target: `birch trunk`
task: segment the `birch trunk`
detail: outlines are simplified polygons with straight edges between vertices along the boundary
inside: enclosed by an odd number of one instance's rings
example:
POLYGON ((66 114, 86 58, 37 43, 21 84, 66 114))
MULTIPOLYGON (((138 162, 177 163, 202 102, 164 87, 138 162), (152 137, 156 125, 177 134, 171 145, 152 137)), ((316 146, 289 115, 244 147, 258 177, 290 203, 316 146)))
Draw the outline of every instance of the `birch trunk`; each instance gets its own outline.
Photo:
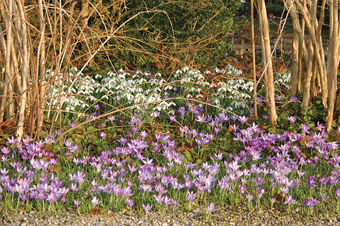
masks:
MULTIPOLYGON (((314 2, 309 2, 311 10, 311 23, 309 20, 305 19, 306 24, 310 23, 309 37, 308 52, 308 56, 306 64, 306 73, 303 90, 303 100, 301 105, 302 111, 308 111, 309 104, 310 100, 311 89, 311 85, 313 73, 313 66, 317 65, 313 65, 314 57, 314 53, 315 53, 312 42, 312 37, 313 33, 315 34, 314 26, 316 18, 316 7, 315 0, 312 1, 314 2)), ((302 9, 299 10, 302 11, 302 9)))
POLYGON ((327 67, 328 67, 327 73, 328 81, 328 113, 326 121, 326 128, 328 132, 332 127, 333 118, 334 110, 335 98, 337 86, 337 77, 339 62, 339 27, 338 10, 339 0, 329 0, 330 8, 330 39, 329 46, 328 63, 327 67))
POLYGON ((45 21, 44 17, 45 17, 43 10, 43 5, 42 0, 39 0, 39 4, 40 24, 40 29, 41 33, 39 46, 40 48, 40 54, 37 61, 37 69, 39 68, 40 80, 40 86, 39 84, 40 92, 38 103, 37 128, 37 133, 38 135, 40 131, 43 123, 43 117, 44 111, 46 104, 46 90, 45 69, 45 62, 46 58, 45 49, 45 21), (40 56, 40 60, 39 62, 39 58, 40 56), (40 67, 39 67, 39 63, 40 63, 40 67))
MULTIPOLYGON (((28 90, 27 89, 27 83, 26 83, 28 75, 29 69, 29 58, 28 43, 27 30, 26 23, 21 23, 22 45, 22 68, 21 73, 22 91, 20 97, 20 102, 19 117, 17 125, 17 130, 16 134, 19 140, 22 136, 23 135, 23 131, 25 112, 27 96, 26 94, 28 90)), ((25 14, 24 2, 19 0, 17 0, 17 3, 20 15, 21 18, 26 21, 25 14)))
POLYGON ((293 29, 293 33, 292 50, 292 62, 291 81, 291 96, 296 96, 297 93, 299 89, 298 88, 298 84, 299 84, 298 80, 299 70, 299 37, 297 33, 296 29, 293 29))
POLYGON ((265 55, 266 61, 266 82, 265 80, 266 86, 266 91, 267 103, 269 114, 269 122, 272 128, 276 128, 277 121, 277 117, 275 105, 275 92, 273 72, 273 68, 271 54, 271 49, 269 33, 269 28, 267 16, 266 7, 264 0, 259 0, 258 2, 259 16, 262 23, 262 27, 261 40, 263 42, 262 47, 262 54, 265 55))
POLYGON ((254 90, 254 112, 255 120, 256 120, 258 116, 257 115, 257 92, 256 69, 255 52, 255 42, 254 25, 254 0, 251 0, 251 23, 252 41, 252 60, 253 72, 254 90))
MULTIPOLYGON (((11 70, 11 65, 10 60, 12 44, 13 43, 12 36, 12 12, 13 10, 11 1, 1 2, 3 9, 7 8, 8 12, 5 16, 3 13, 3 18, 5 22, 6 26, 6 49, 5 47, 6 52, 4 53, 5 57, 5 81, 3 95, 0 108, 0 123, 4 121, 4 113, 7 100, 8 98, 9 102, 11 100, 7 97, 13 94, 11 93, 10 92, 11 88, 10 79, 12 77, 11 70)), ((10 104, 12 103, 7 103, 10 104)))
MULTIPOLYGON (((302 14, 304 18, 309 32, 310 42, 312 42, 313 46, 316 51, 314 51, 315 57, 317 61, 318 72, 322 75, 324 74, 324 66, 323 68, 324 62, 325 64, 324 59, 321 59, 321 55, 320 50, 319 52, 317 48, 318 46, 315 31, 315 25, 313 26, 311 25, 316 24, 316 16, 313 16, 312 21, 310 16, 306 9, 300 2, 296 2, 298 7, 302 14)), ((328 93, 326 92, 322 92, 322 103, 324 107, 327 107, 327 99, 328 93)), ((326 81, 321 80, 321 85, 323 88, 327 86, 328 85, 323 83, 326 81)), ((314 7, 317 7, 316 1, 314 0, 312 1, 315 2, 311 5, 314 7)), ((302 109, 308 110, 308 104, 307 107, 306 109, 306 105, 303 105, 302 109)), ((312 58, 308 57, 306 59, 313 60, 312 58)))

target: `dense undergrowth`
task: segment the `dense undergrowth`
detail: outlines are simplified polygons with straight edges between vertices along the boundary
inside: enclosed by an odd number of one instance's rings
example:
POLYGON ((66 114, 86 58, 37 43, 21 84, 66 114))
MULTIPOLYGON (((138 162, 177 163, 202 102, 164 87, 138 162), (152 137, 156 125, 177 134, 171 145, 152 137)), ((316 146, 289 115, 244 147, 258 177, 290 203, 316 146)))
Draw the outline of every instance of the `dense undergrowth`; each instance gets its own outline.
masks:
MULTIPOLYGON (((151 210, 170 214, 177 210, 188 211, 195 207, 204 209, 209 217, 214 212, 227 208, 236 208, 242 204, 251 209, 276 209, 290 213, 292 209, 307 218, 311 213, 329 216, 338 214, 340 201, 339 170, 340 157, 338 151, 339 132, 335 129, 328 134, 322 124, 325 116, 317 99, 308 112, 300 112, 299 97, 290 97, 288 90, 289 74, 277 74, 277 88, 286 92, 277 92, 279 119, 277 130, 268 127, 263 89, 259 89, 258 104, 259 118, 254 119, 252 94, 253 82, 244 78, 242 72, 230 66, 203 72, 183 68, 167 78, 162 75, 138 72, 130 74, 122 70, 92 77, 79 75, 75 67, 67 76, 69 86, 49 92, 52 97, 61 94, 71 93, 62 99, 62 115, 57 118, 60 128, 52 132, 42 132, 40 141, 34 141, 28 136, 19 141, 13 136, 6 137, 6 143, 1 149, 0 175, 1 185, 1 212, 13 212, 21 209, 28 211, 35 210, 43 216, 70 209, 78 213, 90 213, 95 208, 104 213, 110 210, 121 211, 126 210, 144 214, 151 210)), ((56 99, 51 98, 45 122, 47 124, 57 108, 56 99)))

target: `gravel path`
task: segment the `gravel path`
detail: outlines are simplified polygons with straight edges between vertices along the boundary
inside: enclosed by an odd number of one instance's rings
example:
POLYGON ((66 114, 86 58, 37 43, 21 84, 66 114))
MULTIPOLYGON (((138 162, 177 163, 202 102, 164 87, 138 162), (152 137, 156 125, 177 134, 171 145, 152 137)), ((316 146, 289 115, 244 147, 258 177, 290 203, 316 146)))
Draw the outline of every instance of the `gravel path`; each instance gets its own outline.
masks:
POLYGON ((105 215, 98 215, 94 214, 84 215, 79 215, 67 212, 58 215, 47 217, 43 217, 39 219, 38 214, 34 212, 26 213, 16 213, 11 216, 7 213, 2 213, 2 219, 0 225, 12 225, 23 226, 34 225, 38 226, 49 225, 70 225, 74 226, 79 225, 87 225, 96 226, 113 225, 117 226, 124 225, 140 225, 171 226, 194 225, 280 225, 340 225, 340 215, 331 217, 329 216, 316 216, 305 219, 301 218, 299 212, 293 211, 291 215, 285 212, 262 210, 256 210, 249 212, 245 207, 241 207, 238 211, 224 210, 213 213, 211 222, 207 222, 204 214, 201 209, 196 209, 190 212, 182 212, 178 211, 175 215, 172 211, 165 211, 165 213, 157 213, 149 212, 147 216, 143 214, 138 218, 134 212, 131 216, 129 212, 120 213, 120 214, 110 211, 105 215))

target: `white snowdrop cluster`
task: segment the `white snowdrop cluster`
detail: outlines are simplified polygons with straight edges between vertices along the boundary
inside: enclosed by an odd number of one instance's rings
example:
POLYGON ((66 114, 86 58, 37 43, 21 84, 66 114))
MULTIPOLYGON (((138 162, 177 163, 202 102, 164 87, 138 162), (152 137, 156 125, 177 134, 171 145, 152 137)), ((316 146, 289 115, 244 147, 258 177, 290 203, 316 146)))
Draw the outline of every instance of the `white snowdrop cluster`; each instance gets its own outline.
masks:
POLYGON ((276 76, 276 80, 275 78, 274 85, 276 86, 281 85, 285 87, 289 90, 290 88, 290 84, 291 72, 285 72, 283 73, 278 73, 276 76))
MULTIPOLYGON (((145 79, 152 74, 138 71, 133 74, 128 73, 121 69, 116 72, 109 71, 106 75, 96 74, 93 78, 79 74, 77 68, 72 68, 62 84, 63 77, 62 73, 55 83, 62 85, 60 91, 58 85, 54 86, 55 88, 49 92, 50 100, 48 104, 54 109, 58 108, 58 95, 61 94, 62 107, 67 111, 76 109, 86 113, 86 109, 95 104, 99 101, 104 102, 111 99, 118 101, 126 107, 138 104, 146 104, 143 106, 136 106, 133 108, 136 113, 142 112, 143 113, 150 112, 149 115, 154 112, 163 110, 172 113, 176 108, 176 104, 170 100, 166 100, 171 94, 175 87, 182 90, 180 95, 185 94, 184 98, 203 97, 200 93, 205 88, 217 88, 217 92, 209 93, 209 98, 214 97, 207 100, 217 107, 223 107, 230 110, 246 108, 246 102, 252 98, 252 94, 254 87, 253 81, 241 78, 242 72, 229 65, 224 69, 215 68, 212 72, 208 71, 202 72, 185 67, 178 71, 172 76, 173 80, 179 80, 180 87, 175 85, 171 80, 163 79, 161 73, 156 73, 153 78, 145 79), (204 74, 216 73, 220 75, 226 75, 227 81, 220 81, 216 83, 208 82, 204 74), (69 84, 74 84, 70 88, 69 84)), ((290 74, 278 74, 280 84, 289 84, 290 74)), ((54 72, 47 71, 46 76, 53 76, 54 72)))

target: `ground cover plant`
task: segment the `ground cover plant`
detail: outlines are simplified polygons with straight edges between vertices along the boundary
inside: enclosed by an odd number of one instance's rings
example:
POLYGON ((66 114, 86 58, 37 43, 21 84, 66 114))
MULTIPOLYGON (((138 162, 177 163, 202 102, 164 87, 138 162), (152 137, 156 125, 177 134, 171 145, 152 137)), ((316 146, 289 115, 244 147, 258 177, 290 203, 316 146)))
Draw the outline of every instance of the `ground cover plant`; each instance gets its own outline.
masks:
MULTIPOLYGON (((148 73, 129 74, 123 71, 109 73, 104 78, 100 75, 76 80, 71 95, 64 99, 63 113, 60 117, 60 130, 43 133, 40 141, 34 141, 28 135, 19 141, 13 136, 8 137, 6 143, 1 149, 0 173, 1 187, 1 212, 8 212, 37 210, 43 217, 70 208, 76 213, 90 214, 94 209, 105 214, 110 210, 141 215, 153 210, 174 215, 177 210, 190 211, 194 208, 200 208, 205 212, 207 221, 214 221, 214 214, 225 208, 237 208, 241 205, 247 206, 249 211, 260 209, 277 209, 288 213, 295 212, 306 218, 312 214, 331 216, 338 214, 340 201, 339 177, 340 173, 338 144, 332 140, 337 139, 339 131, 333 130, 328 135, 322 123, 314 121, 322 118, 322 114, 303 115, 296 106, 299 101, 298 97, 286 97, 278 92, 277 100, 283 109, 277 130, 270 129, 266 123, 266 109, 259 104, 260 119, 254 120, 251 116, 253 102, 250 95, 252 84, 242 77, 242 72, 228 65, 228 68, 202 72, 183 68, 167 79, 158 74, 153 76, 148 73), (123 108, 128 110, 118 111, 123 108)), ((53 92, 64 92, 70 87, 64 87, 53 92)), ((259 94, 258 104, 265 100, 259 94)), ((287 75, 277 75, 285 80, 287 75)), ((51 98, 50 108, 55 106, 51 98)))

